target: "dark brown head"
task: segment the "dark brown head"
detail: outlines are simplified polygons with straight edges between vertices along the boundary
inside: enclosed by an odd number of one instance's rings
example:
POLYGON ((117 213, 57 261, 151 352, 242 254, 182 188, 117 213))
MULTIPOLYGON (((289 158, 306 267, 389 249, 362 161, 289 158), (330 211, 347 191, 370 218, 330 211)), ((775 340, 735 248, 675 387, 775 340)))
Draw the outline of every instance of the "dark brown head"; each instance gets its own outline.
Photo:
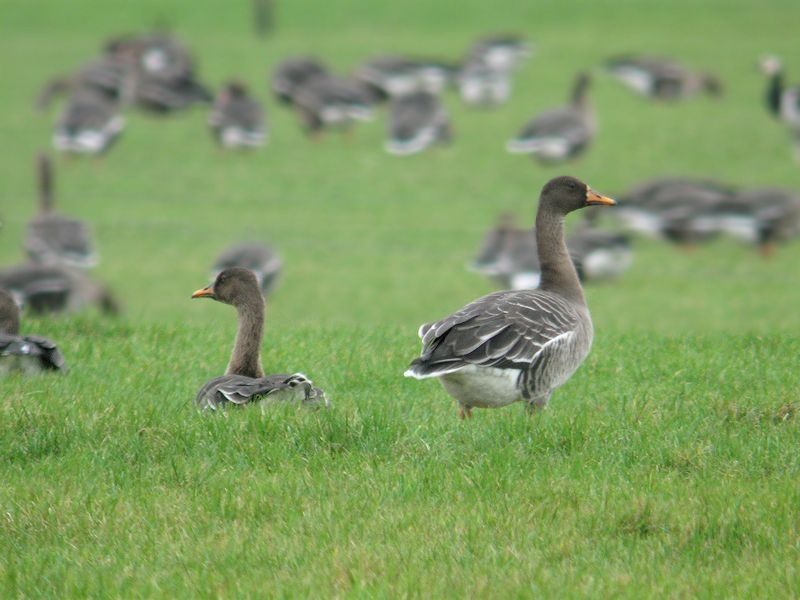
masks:
POLYGON ((263 304, 263 299, 256 275, 251 270, 241 267, 231 267, 220 272, 212 284, 193 293, 191 298, 209 298, 238 307, 254 303, 263 304))
POLYGON ((19 334, 20 316, 19 308, 10 293, 4 290, 0 289, 0 333, 15 335, 19 334))
POLYGON ((552 213, 564 215, 587 206, 597 205, 602 206, 613 206, 617 202, 594 191, 585 183, 574 177, 568 176, 561 176, 552 179, 543 187, 540 197, 539 210, 547 210, 552 213))

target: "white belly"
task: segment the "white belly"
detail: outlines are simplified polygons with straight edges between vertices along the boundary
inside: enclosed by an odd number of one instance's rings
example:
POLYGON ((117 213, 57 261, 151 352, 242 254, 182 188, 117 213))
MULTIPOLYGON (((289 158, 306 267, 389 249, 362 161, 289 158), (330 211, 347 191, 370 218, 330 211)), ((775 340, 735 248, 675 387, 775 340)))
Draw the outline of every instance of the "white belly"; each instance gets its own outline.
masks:
POLYGON ((445 390, 464 407, 495 408, 505 406, 522 399, 521 392, 517 385, 520 373, 518 369, 504 369, 488 367, 470 366, 456 372, 444 375, 439 378, 445 390))

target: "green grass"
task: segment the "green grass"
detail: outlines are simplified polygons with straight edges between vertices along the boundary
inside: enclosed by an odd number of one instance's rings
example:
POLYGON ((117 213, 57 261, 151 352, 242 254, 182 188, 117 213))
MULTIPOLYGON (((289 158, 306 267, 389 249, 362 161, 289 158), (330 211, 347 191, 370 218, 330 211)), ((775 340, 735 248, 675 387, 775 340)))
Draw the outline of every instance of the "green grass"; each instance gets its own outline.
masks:
POLYGON ((25 321, 24 329, 57 339, 71 368, 68 375, 0 381, 0 597, 228 597, 245 596, 466 597, 793 597, 800 588, 800 441, 797 357, 800 353, 799 243, 786 244, 770 262, 745 247, 723 241, 685 253, 655 242, 639 242, 634 267, 621 281, 587 289, 597 335, 591 356, 544 413, 529 418, 521 406, 477 413, 471 422, 459 423, 453 403, 436 383, 405 380, 400 374, 418 349, 416 328, 492 288, 462 268, 497 212, 511 209, 532 221, 538 189, 551 176, 570 171, 611 195, 636 181, 662 174, 700 174, 742 185, 799 185, 786 134, 764 114, 755 60, 764 52, 782 53, 794 80, 800 80, 800 53, 795 44, 800 5, 787 1, 426 2, 279 2, 279 32, 265 43, 251 37, 247 2, 147 1, 124 3, 5 0, 0 8, 0 72, 6 85, 0 99, 0 264, 14 264, 34 204, 33 153, 47 146, 54 114, 35 115, 30 103, 42 81, 91 57, 105 36, 167 22, 196 52, 204 77, 216 85, 229 76, 243 77, 268 104, 274 134, 268 146, 254 154, 224 155, 211 145, 202 110, 163 121, 132 113, 121 143, 104 160, 57 159, 57 189, 61 210, 91 220, 103 258, 96 274, 122 296, 126 315, 115 322, 93 314, 25 321), (275 104, 265 89, 268 69, 290 53, 318 53, 343 70, 386 50, 456 57, 476 35, 497 30, 526 32, 538 44, 537 54, 519 73, 511 102, 496 112, 469 111, 448 95, 457 138, 451 147, 404 160, 382 154, 383 117, 358 129, 352 140, 305 141, 292 114, 275 104), (285 276, 269 307, 263 362, 269 371, 303 370, 331 395, 332 410, 312 413, 284 406, 209 415, 196 414, 191 401, 200 384, 224 371, 236 319, 230 307, 190 300, 218 251, 239 237, 270 239, 285 257, 285 276), (604 78, 591 91, 601 128, 592 150, 575 164, 548 169, 502 152, 504 140, 535 111, 561 102, 574 72, 627 49, 669 54, 718 71, 728 87, 726 98, 663 106, 644 102, 604 78))

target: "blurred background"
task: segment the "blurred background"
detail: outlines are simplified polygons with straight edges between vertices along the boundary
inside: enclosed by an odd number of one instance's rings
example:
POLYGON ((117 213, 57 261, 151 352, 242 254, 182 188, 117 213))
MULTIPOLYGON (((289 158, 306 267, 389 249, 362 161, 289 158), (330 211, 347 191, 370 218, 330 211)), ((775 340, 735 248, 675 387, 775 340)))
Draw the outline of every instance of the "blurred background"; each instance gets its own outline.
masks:
MULTIPOLYGON (((639 183, 664 176, 709 179, 740 189, 776 187, 793 193, 799 180, 788 127, 771 116, 765 102, 768 80, 758 64, 767 54, 781 57, 789 84, 800 81, 800 58, 794 29, 800 6, 790 1, 541 1, 406 1, 402 3, 273 1, 270 27, 259 36, 254 25, 254 3, 162 0, 127 3, 6 0, 0 9, 0 66, 5 88, 0 100, 0 265, 5 268, 22 262, 26 223, 38 212, 34 156, 44 150, 52 155, 58 211, 89 224, 100 260, 91 275, 112 290, 130 322, 196 324, 232 321, 233 315, 204 303, 189 304, 189 293, 207 283, 215 256, 236 241, 260 241, 272 247, 284 262, 280 282, 268 302, 270 328, 337 324, 408 329, 410 344, 418 323, 440 317, 499 284, 465 268, 502 212, 517 213, 519 226, 532 225, 539 189, 553 175, 573 174, 609 196, 622 197, 639 183), (385 102, 373 106, 373 120, 357 123, 346 133, 328 131, 309 137, 293 107, 278 102, 270 87, 276 67, 293 56, 314 56, 333 72, 350 76, 369 59, 388 54, 460 63, 477 40, 496 34, 514 34, 533 50, 513 71, 510 98, 493 108, 466 106, 456 89, 445 89, 439 98, 449 118, 453 140, 411 156, 394 156, 384 151, 390 109, 385 102), (207 124, 211 107, 201 105, 159 116, 126 107, 124 132, 104 156, 79 156, 55 151, 50 143, 67 96, 57 97, 43 113, 34 110, 34 100, 53 75, 69 75, 100 54, 109 38, 168 31, 190 53, 199 80, 214 94, 231 78, 241 81, 266 112, 268 141, 252 151, 229 151, 215 143, 207 124), (571 160, 550 165, 506 152, 505 145, 538 112, 565 104, 578 71, 594 74, 589 94, 597 131, 586 150, 571 160), (720 97, 701 94, 676 101, 653 100, 632 92, 601 68, 608 59, 623 55, 666 57, 696 71, 713 72, 725 89, 720 97)), ((681 244, 628 232, 634 260, 620 277, 586 286, 597 330, 677 332, 702 331, 770 331, 798 327, 797 241, 787 239, 768 258, 751 245, 722 234, 705 243, 681 244)), ((626 231, 625 224, 604 213, 601 225, 612 231, 626 231)))

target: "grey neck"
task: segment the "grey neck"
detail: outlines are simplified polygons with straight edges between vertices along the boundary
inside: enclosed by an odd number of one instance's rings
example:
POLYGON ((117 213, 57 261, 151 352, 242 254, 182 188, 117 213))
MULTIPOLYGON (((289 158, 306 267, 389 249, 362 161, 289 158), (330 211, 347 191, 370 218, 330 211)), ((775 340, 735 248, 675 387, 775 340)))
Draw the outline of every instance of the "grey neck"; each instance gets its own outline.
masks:
POLYGON ((234 346, 225 375, 241 375, 256 378, 263 377, 263 370, 260 359, 260 353, 264 324, 264 301, 262 295, 258 293, 251 298, 236 307, 238 314, 238 328, 234 346))
POLYGON ((52 177, 52 169, 49 158, 44 155, 40 155, 38 163, 38 169, 40 204, 40 208, 42 212, 51 212, 54 207, 52 177))
POLYGON ((585 297, 576 271, 568 251, 564 237, 564 215, 556 213, 546 207, 540 207, 537 214, 536 223, 536 239, 541 271, 540 289, 554 292, 578 304, 585 306, 585 297))

